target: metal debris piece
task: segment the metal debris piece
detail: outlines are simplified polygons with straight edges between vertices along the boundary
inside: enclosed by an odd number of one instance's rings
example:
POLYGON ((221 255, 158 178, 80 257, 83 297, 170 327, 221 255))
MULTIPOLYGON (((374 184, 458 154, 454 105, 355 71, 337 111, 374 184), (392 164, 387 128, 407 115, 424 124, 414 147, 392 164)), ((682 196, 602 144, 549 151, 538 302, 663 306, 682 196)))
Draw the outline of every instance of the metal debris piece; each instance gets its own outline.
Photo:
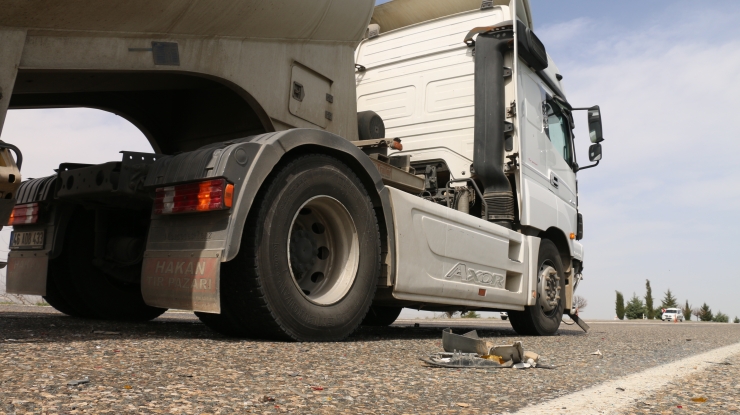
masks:
POLYGON ((87 378, 82 379, 69 381, 67 384, 69 386, 76 386, 88 383, 91 381, 86 377, 87 378))
POLYGON ((601 357, 602 359, 603 357, 602 351, 601 353, 600 350, 598 350, 594 352, 589 355, 597 355, 601 357))
POLYGON ((513 368, 518 369, 524 369, 533 367, 528 363, 526 363, 520 362, 522 363, 517 363, 513 365, 513 368))
POLYGON ((453 334, 451 327, 443 330, 443 349, 447 352, 451 352, 458 351, 462 353, 475 353, 479 355, 484 355, 493 354, 503 356, 503 355, 496 353, 489 353, 489 349, 491 348, 491 344, 479 338, 475 330, 469 332, 462 335, 453 334))
POLYGON ((453 353, 443 352, 434 354, 433 354, 426 358, 421 358, 419 359, 428 364, 441 367, 454 368, 508 368, 512 366, 512 362, 510 361, 501 364, 496 361, 481 358, 477 353, 467 353, 455 352, 453 353))

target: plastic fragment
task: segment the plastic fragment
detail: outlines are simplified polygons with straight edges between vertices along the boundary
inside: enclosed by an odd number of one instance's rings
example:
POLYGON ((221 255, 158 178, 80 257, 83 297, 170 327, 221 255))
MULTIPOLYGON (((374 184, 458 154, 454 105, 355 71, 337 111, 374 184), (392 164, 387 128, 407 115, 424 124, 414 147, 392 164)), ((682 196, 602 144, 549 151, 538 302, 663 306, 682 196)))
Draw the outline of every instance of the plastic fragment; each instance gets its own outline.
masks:
POLYGON ((275 398, 265 395, 259 400, 262 402, 274 402, 275 400, 275 398))
POLYGON ((311 386, 312 390, 317 391, 323 391, 324 389, 323 387, 319 386, 311 386))
POLYGON ((132 389, 132 386, 130 385, 124 385, 124 387, 123 388, 128 390, 132 389))
POLYGON ((699 403, 702 403, 707 401, 707 398, 703 397, 694 397, 696 398, 692 398, 691 401, 699 403))
POLYGON ((590 354, 593 355, 597 355, 603 358, 603 356, 602 352, 599 351, 601 350, 598 350, 590 354))
POLYGON ((513 365, 514 368, 519 369, 524 369, 532 367, 529 363, 524 363, 520 362, 513 365))

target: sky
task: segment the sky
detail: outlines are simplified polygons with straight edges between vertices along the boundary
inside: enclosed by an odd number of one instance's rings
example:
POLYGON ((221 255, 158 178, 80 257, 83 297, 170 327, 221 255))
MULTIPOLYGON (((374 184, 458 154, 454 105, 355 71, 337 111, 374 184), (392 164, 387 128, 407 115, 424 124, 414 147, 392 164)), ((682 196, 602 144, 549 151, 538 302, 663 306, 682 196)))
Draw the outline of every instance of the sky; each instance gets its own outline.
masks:
MULTIPOLYGON (((706 302, 714 311, 740 317, 740 303, 735 297, 740 289, 740 268, 734 260, 740 233, 740 171, 737 160, 740 144, 734 122, 740 107, 740 25, 740 2, 717 0, 711 2, 657 1, 531 0, 535 31, 564 75, 566 94, 573 106, 601 105, 604 128, 603 160, 597 168, 579 172, 580 209, 584 216, 585 278, 577 292, 590 303, 581 316, 587 319, 613 319, 615 290, 621 291, 628 300, 634 294, 644 296, 646 279, 650 279, 657 305, 669 287, 682 304, 687 299, 695 308, 706 302)), ((130 123, 112 114, 90 109, 62 109, 54 110, 16 110, 9 113, 1 139, 19 145, 24 153, 24 178, 49 175, 60 162, 98 163, 118 159, 120 150, 152 151, 142 134, 130 123)), ((581 165, 587 164, 585 115, 577 119, 576 144, 581 165)), ((7 227, 1 235, 0 257, 7 251, 7 227)), ((404 316, 424 315, 405 311, 404 316)))

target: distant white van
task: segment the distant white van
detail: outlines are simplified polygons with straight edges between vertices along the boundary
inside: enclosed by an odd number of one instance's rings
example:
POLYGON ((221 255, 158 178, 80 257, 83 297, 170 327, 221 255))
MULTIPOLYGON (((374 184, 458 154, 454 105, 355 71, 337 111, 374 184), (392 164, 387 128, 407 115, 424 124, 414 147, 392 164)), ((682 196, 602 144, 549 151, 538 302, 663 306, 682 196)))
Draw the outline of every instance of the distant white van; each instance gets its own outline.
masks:
POLYGON ((662 320, 665 321, 672 321, 676 319, 679 321, 683 322, 684 318, 683 314, 680 309, 676 308, 666 308, 668 309, 664 309, 664 311, 662 315, 662 320))

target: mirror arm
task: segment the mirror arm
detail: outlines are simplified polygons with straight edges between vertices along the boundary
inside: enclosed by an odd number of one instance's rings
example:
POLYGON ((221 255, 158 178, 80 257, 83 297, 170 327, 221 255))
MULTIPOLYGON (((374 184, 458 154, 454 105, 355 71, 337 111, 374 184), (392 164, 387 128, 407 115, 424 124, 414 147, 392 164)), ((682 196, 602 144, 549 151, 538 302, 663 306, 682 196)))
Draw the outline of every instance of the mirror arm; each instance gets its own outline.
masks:
POLYGON ((576 169, 576 172, 587 169, 595 167, 599 165, 600 161, 600 160, 595 163, 594 164, 583 167, 579 167, 577 171, 576 169))

